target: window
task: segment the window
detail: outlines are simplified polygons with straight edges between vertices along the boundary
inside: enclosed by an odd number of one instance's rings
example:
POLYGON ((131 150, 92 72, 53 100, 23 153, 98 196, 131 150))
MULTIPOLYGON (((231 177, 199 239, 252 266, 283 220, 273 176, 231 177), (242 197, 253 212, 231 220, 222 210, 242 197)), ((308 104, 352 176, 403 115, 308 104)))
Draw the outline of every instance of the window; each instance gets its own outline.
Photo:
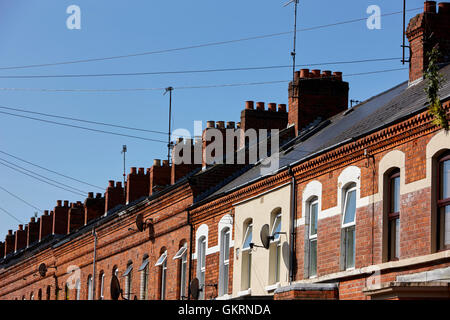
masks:
POLYGON ((399 244, 400 246, 400 172, 397 168, 390 173, 388 180, 388 213, 387 217, 388 229, 387 233, 388 239, 388 257, 389 261, 398 260, 399 256, 400 249, 399 244))
POLYGON ((148 280, 149 266, 148 268, 149 260, 148 255, 145 255, 143 261, 143 262, 139 269, 139 272, 141 272, 141 288, 140 299, 143 300, 148 300, 148 280))
POLYGON ((124 272, 123 276, 125 279, 125 297, 127 300, 131 300, 131 298, 132 292, 131 294, 132 286, 132 275, 133 265, 131 261, 129 262, 128 262, 126 271, 124 272))
POLYGON ((220 235, 221 239, 220 257, 219 278, 219 296, 222 296, 228 294, 229 267, 229 259, 230 247, 231 233, 230 228, 227 227, 222 230, 220 235))
POLYGON ((180 286, 179 291, 179 298, 183 300, 188 298, 186 292, 186 285, 187 263, 187 244, 186 241, 176 254, 173 259, 176 260, 180 260, 179 273, 179 282, 180 286))
POLYGON ((88 278, 87 282, 88 294, 88 300, 93 300, 93 282, 92 275, 89 275, 88 278))
POLYGON ((117 278, 119 274, 119 272, 118 267, 116 266, 114 266, 112 270, 112 275, 116 276, 117 278))
POLYGON ((167 268, 167 250, 165 250, 157 261, 155 265, 156 266, 161 268, 160 271, 160 299, 163 300, 166 298, 166 288, 167 268))
POLYGON ((317 197, 313 197, 309 202, 308 209, 309 207, 309 230, 308 234, 309 258, 309 266, 308 273, 309 277, 315 277, 317 274, 317 241, 318 209, 319 203, 317 197))
POLYGON ((31 293, 30 296, 30 300, 34 300, 34 293, 31 293))
POLYGON ((247 224, 245 230, 244 239, 242 247, 242 271, 241 280, 242 278, 241 289, 246 290, 250 289, 251 285, 251 263, 252 257, 250 244, 252 243, 252 223, 250 220, 247 224))
POLYGON ((65 287, 65 292, 64 299, 66 300, 70 300, 70 293, 69 286, 66 282, 65 287))
POLYGON ((76 300, 80 300, 81 284, 80 280, 79 278, 76 282, 76 300))
POLYGON ((353 183, 345 189, 344 197, 344 201, 342 225, 342 236, 343 244, 342 248, 343 252, 343 270, 354 268, 355 266, 355 229, 356 207, 356 185, 357 184, 353 183))
POLYGON ((42 300, 42 289, 39 289, 38 294, 38 300, 42 300))
POLYGON ((104 300, 104 287, 105 275, 103 271, 100 274, 99 279, 100 285, 99 300, 104 300))
POLYGON ((438 183, 439 190, 438 195, 438 200, 437 207, 438 205, 437 224, 437 242, 439 250, 443 250, 450 249, 450 152, 447 151, 444 155, 441 156, 439 160, 438 183))
POLYGON ((204 299, 205 297, 205 282, 206 260, 206 238, 207 237, 203 236, 199 239, 198 244, 197 267, 197 271, 199 282, 199 286, 201 289, 199 299, 204 299))
POLYGON ((269 269, 269 280, 270 284, 277 284, 280 280, 280 274, 281 252, 281 238, 280 234, 281 230, 281 215, 278 211, 273 214, 272 223, 272 227, 270 235, 271 239, 269 251, 269 260, 270 264, 269 269))
POLYGON ((49 286, 47 286, 46 295, 46 300, 50 300, 51 298, 51 287, 49 286))

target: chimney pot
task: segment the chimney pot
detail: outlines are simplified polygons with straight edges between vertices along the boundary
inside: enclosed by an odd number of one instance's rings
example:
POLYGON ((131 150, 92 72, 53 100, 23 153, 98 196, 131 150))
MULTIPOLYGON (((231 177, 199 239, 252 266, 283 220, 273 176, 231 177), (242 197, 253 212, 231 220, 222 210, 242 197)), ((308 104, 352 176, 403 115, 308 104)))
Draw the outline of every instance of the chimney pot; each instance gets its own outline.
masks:
POLYGON ((321 73, 321 70, 317 69, 313 69, 315 70, 312 70, 312 74, 314 78, 320 77, 321 73))
POLYGON ((182 137, 178 137, 176 140, 177 145, 178 144, 182 142, 183 140, 183 138, 182 137))
POLYGON ((110 180, 109 183, 109 187, 114 187, 114 180, 110 180))
POLYGON ((62 200, 57 200, 57 207, 61 207, 62 205, 62 200))
POLYGON ((309 78, 309 69, 301 69, 300 72, 300 78, 309 78))
POLYGON ((299 71, 295 71, 294 74, 294 81, 298 80, 301 76, 301 72, 299 71))
POLYGON ((325 71, 323 71, 323 77, 327 78, 331 77, 332 73, 331 71, 327 70, 325 71))
POLYGON ((246 105, 245 109, 250 109, 248 110, 253 109, 254 109, 254 101, 246 101, 246 105))
POLYGON ((141 166, 138 170, 138 174, 143 175, 145 174, 145 169, 142 167, 141 166))
POLYGON ((343 73, 341 72, 333 72, 333 74, 338 80, 342 80, 342 77, 343 73))
POLYGON ((47 210, 45 210, 44 213, 45 216, 48 216, 49 215, 49 211, 47 210))
POLYGON ((96 193, 96 198, 102 198, 102 194, 100 193, 96 193))
POLYGON ((163 165, 164 167, 169 166, 169 160, 163 160, 163 165))
POLYGON ((33 217, 31 217, 30 222, 34 223, 35 222, 35 218, 33 217))
POLYGON ((281 112, 286 112, 286 104, 279 104, 278 107, 278 111, 281 112))
POLYGON ((21 223, 19 226, 19 231, 22 231, 23 230, 23 226, 21 223))
POLYGON ((436 1, 425 1, 424 6, 424 12, 429 13, 436 13, 436 1))
POLYGON ((230 129, 234 129, 235 127, 235 122, 231 121, 228 121, 227 124, 227 128, 230 129))
POLYGON ((161 165, 161 160, 159 159, 154 159, 153 164, 153 166, 160 167, 161 165))
POLYGON ((438 4, 439 8, 439 14, 450 14, 450 3, 448 2, 442 2, 438 4))
POLYGON ((122 182, 116 182, 116 188, 121 188, 122 186, 122 182))
POLYGON ((68 207, 69 206, 69 202, 70 201, 66 200, 64 202, 64 207, 68 207))
POLYGON ((241 122, 237 122, 236 127, 239 128, 241 127, 241 122))
POLYGON ((276 110, 276 103, 269 103, 268 106, 268 110, 271 111, 276 112, 277 108, 276 110))
POLYGON ((215 121, 207 121, 207 128, 215 128, 215 121))
POLYGON ((225 127, 225 122, 223 121, 217 121, 217 128, 222 129, 225 127))
POLYGON ((12 230, 8 230, 8 235, 11 236, 13 235, 13 231, 12 230))
POLYGON ((256 105, 256 109, 259 110, 263 111, 265 109, 264 105, 265 107, 265 103, 263 102, 257 102, 256 105))
POLYGON ((131 167, 131 174, 136 174, 137 170, 137 168, 135 167, 131 167))
POLYGON ((91 199, 94 197, 94 193, 93 192, 89 192, 88 194, 88 198, 91 199))

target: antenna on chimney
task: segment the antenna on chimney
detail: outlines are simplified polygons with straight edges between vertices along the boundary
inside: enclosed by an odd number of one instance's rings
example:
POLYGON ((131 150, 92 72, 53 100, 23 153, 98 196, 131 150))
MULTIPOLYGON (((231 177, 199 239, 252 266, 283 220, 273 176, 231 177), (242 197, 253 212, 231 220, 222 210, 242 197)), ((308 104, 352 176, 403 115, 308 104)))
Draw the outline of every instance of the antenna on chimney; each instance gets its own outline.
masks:
POLYGON ((124 186, 124 190, 126 190, 126 158, 127 146, 125 145, 124 144, 121 152, 123 155, 123 176, 124 186))
POLYGON ((285 7, 292 3, 294 3, 294 33, 293 46, 293 50, 291 53, 291 55, 293 59, 293 79, 294 81, 295 73, 296 53, 296 48, 297 28, 297 11, 299 0, 290 0, 290 1, 283 5, 283 7, 285 7))
POLYGON ((410 47, 405 45, 406 33, 406 0, 403 0, 403 42, 402 47, 403 53, 403 57, 401 61, 404 66, 405 62, 410 62, 409 58, 407 61, 405 58, 405 48, 409 48, 410 47))
POLYGON ((168 87, 165 89, 164 96, 168 91, 169 93, 169 117, 168 136, 168 154, 167 158, 170 165, 171 150, 172 146, 171 137, 171 123, 172 115, 171 117, 172 103, 172 92, 174 88, 172 87, 168 87))

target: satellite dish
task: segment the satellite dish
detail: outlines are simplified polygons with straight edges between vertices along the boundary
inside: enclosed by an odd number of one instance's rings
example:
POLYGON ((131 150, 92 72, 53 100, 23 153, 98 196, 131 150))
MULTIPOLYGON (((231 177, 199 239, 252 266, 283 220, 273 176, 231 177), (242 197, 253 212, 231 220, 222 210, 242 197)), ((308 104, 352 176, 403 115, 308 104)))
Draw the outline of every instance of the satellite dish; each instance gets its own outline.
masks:
POLYGON ((289 268, 290 262, 290 250, 289 245, 287 241, 285 241, 282 245, 282 252, 283 260, 285 264, 286 267, 289 268))
POLYGON ((136 225, 137 229, 141 232, 144 231, 145 227, 145 225, 143 219, 143 215, 144 214, 140 213, 136 216, 136 225))
POLYGON ((270 233, 269 226, 270 225, 266 224, 261 228, 260 235, 261 241, 265 249, 269 249, 270 243, 270 233))
POLYGON ((194 278, 191 282, 189 288, 190 288, 190 292, 191 296, 194 300, 197 300, 199 296, 200 289, 199 286, 199 282, 198 278, 194 278))
POLYGON ((47 268, 46 264, 44 263, 43 263, 39 265, 38 270, 39 273, 41 277, 45 277, 48 269, 47 268))
POLYGON ((111 299, 114 300, 118 300, 122 292, 119 281, 117 277, 118 276, 113 275, 111 281, 110 289, 111 295, 111 299))

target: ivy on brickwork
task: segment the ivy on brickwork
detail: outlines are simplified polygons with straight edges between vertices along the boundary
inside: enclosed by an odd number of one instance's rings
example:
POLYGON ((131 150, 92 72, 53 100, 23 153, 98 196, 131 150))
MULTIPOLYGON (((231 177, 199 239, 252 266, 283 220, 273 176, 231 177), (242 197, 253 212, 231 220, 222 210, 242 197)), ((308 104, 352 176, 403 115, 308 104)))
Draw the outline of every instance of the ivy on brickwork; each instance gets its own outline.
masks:
POLYGON ((443 107, 439 97, 439 91, 441 88, 444 81, 444 77, 439 73, 439 67, 438 62, 440 54, 438 48, 434 47, 427 55, 429 61, 427 69, 424 74, 424 79, 428 80, 427 87, 426 85, 425 92, 427 93, 429 104, 429 109, 430 113, 434 115, 433 123, 441 127, 447 131, 449 130, 449 120, 445 110, 443 107))

